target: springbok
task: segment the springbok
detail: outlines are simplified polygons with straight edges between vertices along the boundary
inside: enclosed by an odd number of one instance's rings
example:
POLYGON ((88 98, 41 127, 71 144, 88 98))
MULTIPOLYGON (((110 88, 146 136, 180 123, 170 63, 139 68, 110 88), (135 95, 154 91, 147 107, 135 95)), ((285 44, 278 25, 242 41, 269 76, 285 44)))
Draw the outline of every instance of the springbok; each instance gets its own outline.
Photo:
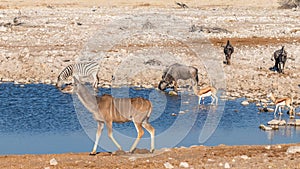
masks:
POLYGON ((279 115, 281 119, 281 107, 283 107, 287 106, 289 108, 290 114, 289 113, 290 117, 290 118, 294 118, 294 110, 292 106, 293 99, 289 97, 279 98, 276 99, 273 94, 274 93, 270 93, 266 96, 269 98, 274 102, 276 107, 274 113, 274 118, 276 118, 276 114, 278 107, 279 109, 279 115))
POLYGON ((208 87, 205 87, 199 90, 195 87, 194 86, 194 91, 196 95, 197 95, 199 99, 198 103, 201 104, 201 100, 205 99, 203 98, 206 97, 210 96, 212 98, 212 102, 211 103, 212 105, 215 100, 216 102, 216 106, 218 103, 218 98, 216 94, 217 94, 217 90, 216 88, 211 86, 206 86, 208 87))
POLYGON ((152 112, 152 105, 150 101, 146 99, 140 97, 134 98, 115 98, 110 95, 96 96, 92 95, 87 88, 83 85, 73 76, 75 82, 73 92, 76 93, 79 99, 84 106, 92 113, 94 118, 98 124, 98 128, 96 134, 96 138, 93 149, 90 155, 96 155, 97 146, 105 123, 108 131, 108 136, 117 147, 120 151, 122 149, 118 142, 114 139, 112 131, 112 122, 123 123, 132 121, 134 124, 138 134, 135 141, 131 147, 129 152, 132 153, 135 149, 137 145, 144 133, 143 127, 150 133, 151 137, 151 147, 150 152, 154 152, 154 142, 155 130, 148 121, 150 116, 152 112))

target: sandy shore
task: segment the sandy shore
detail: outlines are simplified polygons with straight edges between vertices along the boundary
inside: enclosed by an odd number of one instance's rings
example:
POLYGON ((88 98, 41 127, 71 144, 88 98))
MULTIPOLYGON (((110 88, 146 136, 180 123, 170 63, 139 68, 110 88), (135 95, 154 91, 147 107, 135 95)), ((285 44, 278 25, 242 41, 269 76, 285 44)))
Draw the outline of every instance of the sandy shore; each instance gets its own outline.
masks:
MULTIPOLYGON (((172 0, 160 1, 119 0, 110 2, 90 0, 86 1, 80 0, 69 3, 63 0, 59 1, 39 1, 27 0, 25 1, 7 1, 1 2, 0 9, 1 24, 0 29, 1 34, 0 49, 0 75, 1 81, 10 81, 18 83, 44 83, 55 84, 58 73, 66 66, 79 60, 97 60, 101 66, 100 76, 102 85, 115 85, 120 84, 150 87, 156 87, 161 75, 162 70, 171 63, 180 62, 194 66, 199 69, 200 85, 215 84, 226 89, 225 95, 229 97, 246 97, 250 100, 259 101, 266 98, 266 94, 270 91, 274 92, 276 96, 293 96, 296 105, 300 104, 299 93, 300 76, 299 71, 300 39, 299 10, 279 10, 277 1, 273 0, 229 1, 212 0, 196 1, 184 1, 190 8, 181 10, 172 0), (270 59, 275 50, 279 49, 283 45, 287 48, 288 58, 284 75, 268 70, 274 64, 270 59), (223 65, 224 55, 221 46, 229 39, 235 47, 231 66, 223 65), (193 25, 197 28, 203 26, 210 28, 217 27, 230 31, 217 33, 198 30, 192 32, 188 29, 193 25), (111 82, 111 75, 115 75, 121 81, 111 82), (152 59, 158 62, 153 65, 145 64, 152 59), (215 64, 221 65, 213 71, 211 65, 215 64), (224 80, 218 83, 219 74, 224 80), (111 46, 104 46, 111 42, 111 46), (118 38, 124 35, 123 40, 118 38)), ((156 168, 166 168, 167 162, 175 168, 179 168, 181 162, 186 162, 190 168, 257 168, 299 168, 299 153, 294 154, 286 153, 288 148, 294 145, 272 145, 271 147, 261 146, 223 146, 209 147, 201 146, 189 148, 177 148, 165 150, 157 150, 155 154, 121 156, 108 153, 101 153, 96 156, 88 156, 88 153, 75 154, 71 153, 47 155, 18 155, 0 156, 0 168, 156 168), (58 165, 51 166, 49 161, 53 158, 57 159, 58 165)))

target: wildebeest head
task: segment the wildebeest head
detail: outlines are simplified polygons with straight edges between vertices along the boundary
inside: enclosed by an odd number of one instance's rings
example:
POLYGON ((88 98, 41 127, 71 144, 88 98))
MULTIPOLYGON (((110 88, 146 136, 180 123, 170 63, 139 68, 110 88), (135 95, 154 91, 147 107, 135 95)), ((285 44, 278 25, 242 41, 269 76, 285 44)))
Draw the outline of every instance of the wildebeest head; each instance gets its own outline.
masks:
POLYGON ((168 87, 169 83, 169 82, 164 81, 166 80, 162 80, 159 82, 158 89, 163 91, 168 87))

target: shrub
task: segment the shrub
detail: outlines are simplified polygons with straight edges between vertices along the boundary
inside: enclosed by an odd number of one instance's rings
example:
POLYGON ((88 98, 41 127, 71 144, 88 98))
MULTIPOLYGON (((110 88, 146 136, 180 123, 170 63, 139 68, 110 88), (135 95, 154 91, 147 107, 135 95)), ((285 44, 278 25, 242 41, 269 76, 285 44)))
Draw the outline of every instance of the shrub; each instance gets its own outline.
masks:
POLYGON ((295 7, 300 7, 300 0, 279 0, 280 8, 286 9, 297 8, 295 7))

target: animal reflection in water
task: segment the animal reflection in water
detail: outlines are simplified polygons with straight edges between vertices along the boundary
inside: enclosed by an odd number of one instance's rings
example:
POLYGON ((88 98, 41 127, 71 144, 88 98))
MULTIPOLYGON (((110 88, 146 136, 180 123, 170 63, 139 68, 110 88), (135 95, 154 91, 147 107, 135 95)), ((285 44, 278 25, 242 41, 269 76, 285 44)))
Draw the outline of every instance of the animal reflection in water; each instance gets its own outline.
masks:
POLYGON ((198 77, 198 69, 194 67, 184 65, 176 63, 164 70, 162 77, 162 79, 159 84, 158 87, 160 90, 164 91, 164 90, 172 85, 173 82, 174 84, 174 91, 177 91, 177 86, 178 88, 177 81, 178 80, 180 79, 185 80, 192 79, 193 83, 192 86, 197 86, 199 80, 198 77))
POLYGON ((105 123, 108 131, 108 136, 117 147, 120 151, 122 149, 118 142, 113 138, 112 125, 113 122, 122 123, 126 122, 133 121, 138 134, 136 139, 131 147, 129 152, 133 152, 144 133, 143 128, 144 128, 150 133, 151 137, 151 145, 150 152, 154 152, 154 144, 155 130, 148 121, 150 116, 152 112, 152 105, 150 101, 146 99, 140 97, 134 98, 115 98, 110 95, 96 96, 92 95, 87 88, 83 85, 75 78, 74 79, 75 82, 73 92, 75 92, 81 102, 93 115, 98 124, 98 128, 96 134, 96 138, 92 152, 90 154, 95 156, 97 147, 104 125, 105 123))

